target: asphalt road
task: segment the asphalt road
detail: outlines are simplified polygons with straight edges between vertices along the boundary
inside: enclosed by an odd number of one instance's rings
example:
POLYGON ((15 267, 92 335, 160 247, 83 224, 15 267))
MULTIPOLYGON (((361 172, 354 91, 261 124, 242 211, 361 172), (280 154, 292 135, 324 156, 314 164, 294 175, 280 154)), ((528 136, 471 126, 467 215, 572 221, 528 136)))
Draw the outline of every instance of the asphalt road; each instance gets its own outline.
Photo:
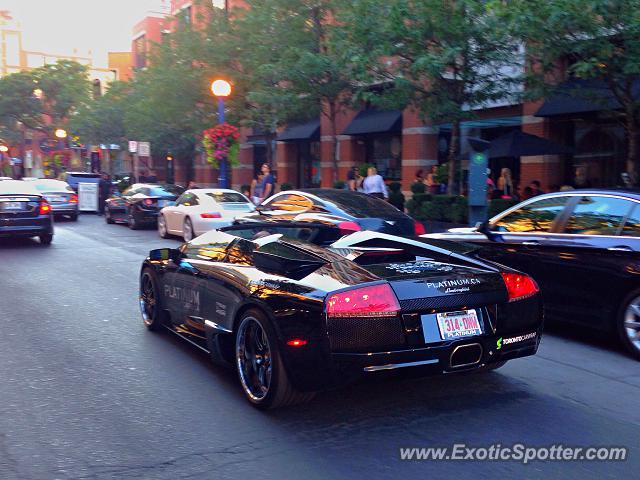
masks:
POLYGON ((561 478, 601 479, 637 476, 640 465, 640 364, 627 357, 614 343, 597 335, 556 328, 544 337, 538 356, 513 361, 497 372, 483 375, 369 382, 321 394, 310 404, 268 413, 256 411, 244 401, 233 372, 211 366, 205 355, 168 334, 152 334, 143 327, 137 306, 137 277, 142 259, 150 249, 180 243, 159 239, 155 230, 132 231, 121 225, 106 225, 101 218, 85 214, 78 223, 58 222, 53 246, 43 247, 36 240, 0 241, 0 479, 236 479, 449 478, 561 478), (600 446, 627 446, 630 450, 626 462, 536 462, 526 465, 515 462, 400 461, 399 447, 451 446, 457 442, 486 448, 493 444, 600 446))

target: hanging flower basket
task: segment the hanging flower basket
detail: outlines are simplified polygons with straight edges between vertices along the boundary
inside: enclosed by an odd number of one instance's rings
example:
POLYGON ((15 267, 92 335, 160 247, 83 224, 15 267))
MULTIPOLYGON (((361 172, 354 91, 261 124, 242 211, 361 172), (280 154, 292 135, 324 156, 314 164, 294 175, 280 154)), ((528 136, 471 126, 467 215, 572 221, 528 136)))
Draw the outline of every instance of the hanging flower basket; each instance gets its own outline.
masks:
POLYGON ((224 123, 212 128, 208 129, 203 132, 203 144, 205 149, 207 161, 215 168, 219 168, 220 162, 226 158, 231 166, 235 166, 239 165, 238 155, 240 148, 240 132, 238 128, 227 123, 224 123))

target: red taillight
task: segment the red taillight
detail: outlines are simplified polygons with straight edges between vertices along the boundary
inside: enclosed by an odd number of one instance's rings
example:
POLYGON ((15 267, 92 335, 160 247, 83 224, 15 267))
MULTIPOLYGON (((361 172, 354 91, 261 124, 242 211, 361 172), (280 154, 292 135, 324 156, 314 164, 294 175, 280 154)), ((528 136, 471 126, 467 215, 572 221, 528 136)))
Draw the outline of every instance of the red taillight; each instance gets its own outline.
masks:
POLYGON ((78 203, 78 195, 76 194, 72 194, 69 201, 71 203, 78 203))
POLYGON ((426 234, 426 230, 424 226, 421 222, 415 221, 414 223, 414 227, 415 235, 418 236, 426 234))
POLYGON ((154 203, 155 202, 151 199, 144 199, 143 202, 144 205, 148 206, 152 206, 154 203))
POLYGON ((343 221, 345 222, 340 222, 338 225, 339 230, 342 235, 348 235, 354 232, 361 231, 361 227, 356 222, 348 221, 343 221))
POLYGON ((294 339, 287 341, 287 345, 290 346, 298 347, 299 346, 304 346, 308 343, 307 340, 299 339, 294 339))
POLYGON ((370 317, 391 316, 395 315, 399 312, 400 308, 398 301, 390 285, 385 283, 376 285, 356 288, 327 296, 326 310, 328 317, 370 317))
POLYGON ((506 285, 510 302, 523 299, 531 296, 537 293, 539 290, 538 286, 532 278, 526 275, 514 273, 502 273, 502 276, 506 285))
POLYGON ((51 207, 46 201, 42 201, 40 204, 39 214, 41 215, 45 215, 50 213, 51 211, 51 207))
POLYGON ((221 218, 221 214, 219 213, 201 213, 200 216, 205 219, 212 219, 221 218))

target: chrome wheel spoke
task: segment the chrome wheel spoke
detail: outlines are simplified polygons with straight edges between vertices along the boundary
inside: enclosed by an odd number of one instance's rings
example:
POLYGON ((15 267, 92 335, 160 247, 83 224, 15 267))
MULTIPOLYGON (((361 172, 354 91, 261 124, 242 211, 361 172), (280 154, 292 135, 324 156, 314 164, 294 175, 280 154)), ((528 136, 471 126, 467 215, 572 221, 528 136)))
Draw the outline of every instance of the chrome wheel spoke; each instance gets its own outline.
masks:
POLYGON ((257 320, 253 319, 247 319, 242 323, 238 334, 236 350, 239 371, 241 380, 243 387, 249 396, 255 400, 259 400, 265 397, 268 393, 271 381, 272 371, 270 348, 266 333, 257 320))

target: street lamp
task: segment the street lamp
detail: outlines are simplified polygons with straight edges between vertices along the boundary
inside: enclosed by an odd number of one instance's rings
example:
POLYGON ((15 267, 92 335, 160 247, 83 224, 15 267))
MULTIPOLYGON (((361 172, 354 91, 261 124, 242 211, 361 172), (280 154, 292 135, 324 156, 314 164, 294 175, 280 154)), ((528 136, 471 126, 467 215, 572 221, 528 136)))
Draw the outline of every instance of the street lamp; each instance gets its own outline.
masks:
POLYGON ((55 137, 61 140, 66 139, 68 135, 67 131, 61 128, 59 128, 55 130, 55 137))
MULTIPOLYGON (((221 79, 217 79, 212 82, 211 87, 211 91, 218 101, 218 120, 221 125, 225 122, 225 98, 230 96, 232 89, 231 85, 228 81, 221 79)), ((219 171, 219 184, 220 188, 228 188, 228 183, 226 171, 226 159, 222 159, 220 162, 219 171)))
POLYGON ((5 145, 0 145, 0 152, 3 153, 3 154, 8 152, 9 148, 5 145))

